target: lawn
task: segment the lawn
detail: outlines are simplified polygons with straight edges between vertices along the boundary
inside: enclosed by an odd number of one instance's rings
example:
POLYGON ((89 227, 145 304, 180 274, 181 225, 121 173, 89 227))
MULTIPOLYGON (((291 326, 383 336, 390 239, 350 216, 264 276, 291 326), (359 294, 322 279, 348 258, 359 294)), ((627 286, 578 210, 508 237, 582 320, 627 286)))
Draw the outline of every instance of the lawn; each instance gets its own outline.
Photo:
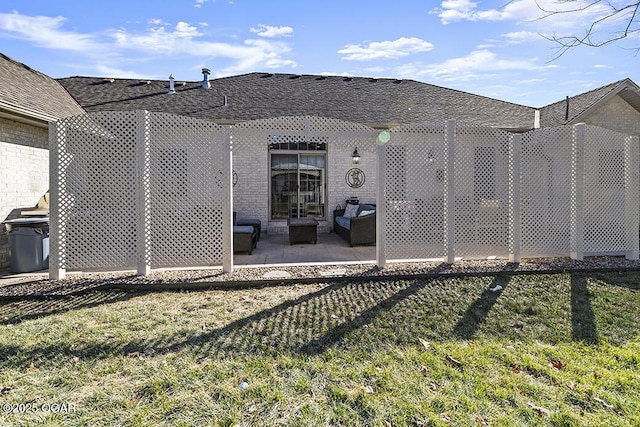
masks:
POLYGON ((315 426, 328 425, 365 426, 530 426, 639 426, 640 418, 640 272, 621 273, 497 275, 458 278, 448 277, 404 281, 338 282, 183 292, 99 292, 42 301, 0 302, 0 425, 74 425, 315 426), (499 284, 503 291, 492 291, 499 284))

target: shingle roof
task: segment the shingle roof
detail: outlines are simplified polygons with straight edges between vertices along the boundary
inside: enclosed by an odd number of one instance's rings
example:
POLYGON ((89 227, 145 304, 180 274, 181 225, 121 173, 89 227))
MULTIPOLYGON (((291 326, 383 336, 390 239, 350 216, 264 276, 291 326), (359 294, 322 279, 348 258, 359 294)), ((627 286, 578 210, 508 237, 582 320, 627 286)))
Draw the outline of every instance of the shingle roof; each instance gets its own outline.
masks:
POLYGON ((541 127, 548 127, 569 124, 579 121, 590 110, 609 98, 614 95, 619 94, 635 108, 640 110, 640 95, 637 85, 629 79, 623 79, 581 94, 568 98, 569 110, 567 115, 567 100, 562 100, 544 107, 540 110, 540 117, 541 127))
POLYGON ((32 114, 40 119, 50 120, 84 113, 84 111, 59 82, 39 72, 0 53, 0 107, 13 112, 20 112, 27 116, 32 114))
POLYGON ((58 80, 87 111, 144 109, 213 120, 222 123, 232 123, 249 120, 282 116, 300 116, 304 115, 335 118, 380 127, 391 127, 401 124, 452 119, 506 129, 532 129, 534 120, 534 109, 524 106, 410 80, 380 79, 357 77, 251 73, 242 75, 211 80, 211 90, 201 89, 201 81, 176 84, 176 94, 168 95, 169 81, 144 81, 128 79, 107 79, 92 77, 71 77, 58 80), (224 106, 225 95, 228 103, 224 106))

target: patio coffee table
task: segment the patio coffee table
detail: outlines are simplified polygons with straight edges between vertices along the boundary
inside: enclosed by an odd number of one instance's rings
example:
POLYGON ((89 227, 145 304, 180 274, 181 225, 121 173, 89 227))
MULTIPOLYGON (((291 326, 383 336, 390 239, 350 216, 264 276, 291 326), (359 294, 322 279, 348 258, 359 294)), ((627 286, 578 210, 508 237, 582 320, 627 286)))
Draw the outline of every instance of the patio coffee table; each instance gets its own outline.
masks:
POLYGON ((317 229, 318 221, 313 218, 289 218, 287 222, 289 234, 289 241, 291 245, 302 242, 310 242, 317 243, 317 229))

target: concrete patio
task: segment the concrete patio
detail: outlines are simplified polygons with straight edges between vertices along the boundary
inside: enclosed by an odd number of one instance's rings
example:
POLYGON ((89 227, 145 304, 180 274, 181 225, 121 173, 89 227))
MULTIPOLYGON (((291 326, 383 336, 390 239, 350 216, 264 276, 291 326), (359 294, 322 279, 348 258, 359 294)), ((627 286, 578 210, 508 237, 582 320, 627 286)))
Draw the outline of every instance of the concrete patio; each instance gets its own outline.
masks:
POLYGON ((327 263, 348 263, 375 262, 376 256, 376 249, 374 245, 350 247, 348 243, 335 233, 318 233, 318 240, 316 244, 310 243, 301 243, 290 245, 287 234, 269 234, 263 233, 260 240, 251 255, 244 253, 235 253, 234 258, 234 265, 261 265, 284 264, 327 263))

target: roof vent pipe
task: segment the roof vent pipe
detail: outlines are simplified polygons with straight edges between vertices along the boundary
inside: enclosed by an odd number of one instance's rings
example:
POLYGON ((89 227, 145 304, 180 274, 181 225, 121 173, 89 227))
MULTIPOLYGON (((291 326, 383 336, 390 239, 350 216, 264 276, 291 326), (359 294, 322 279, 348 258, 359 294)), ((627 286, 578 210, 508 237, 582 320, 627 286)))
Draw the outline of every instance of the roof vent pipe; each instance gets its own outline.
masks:
POLYGON ((176 93, 175 90, 175 78, 172 73, 169 77, 170 89, 168 93, 169 94, 171 95, 176 93))
POLYGON ((210 70, 206 68, 204 68, 202 69, 203 77, 202 88, 206 89, 210 89, 211 87, 211 85, 209 81, 210 70))
POLYGON ((223 106, 226 107, 228 106, 228 99, 227 95, 224 95, 223 98, 223 106))
POLYGON ((565 114, 565 121, 567 121, 569 117, 569 107, 570 105, 569 96, 566 96, 565 114))

